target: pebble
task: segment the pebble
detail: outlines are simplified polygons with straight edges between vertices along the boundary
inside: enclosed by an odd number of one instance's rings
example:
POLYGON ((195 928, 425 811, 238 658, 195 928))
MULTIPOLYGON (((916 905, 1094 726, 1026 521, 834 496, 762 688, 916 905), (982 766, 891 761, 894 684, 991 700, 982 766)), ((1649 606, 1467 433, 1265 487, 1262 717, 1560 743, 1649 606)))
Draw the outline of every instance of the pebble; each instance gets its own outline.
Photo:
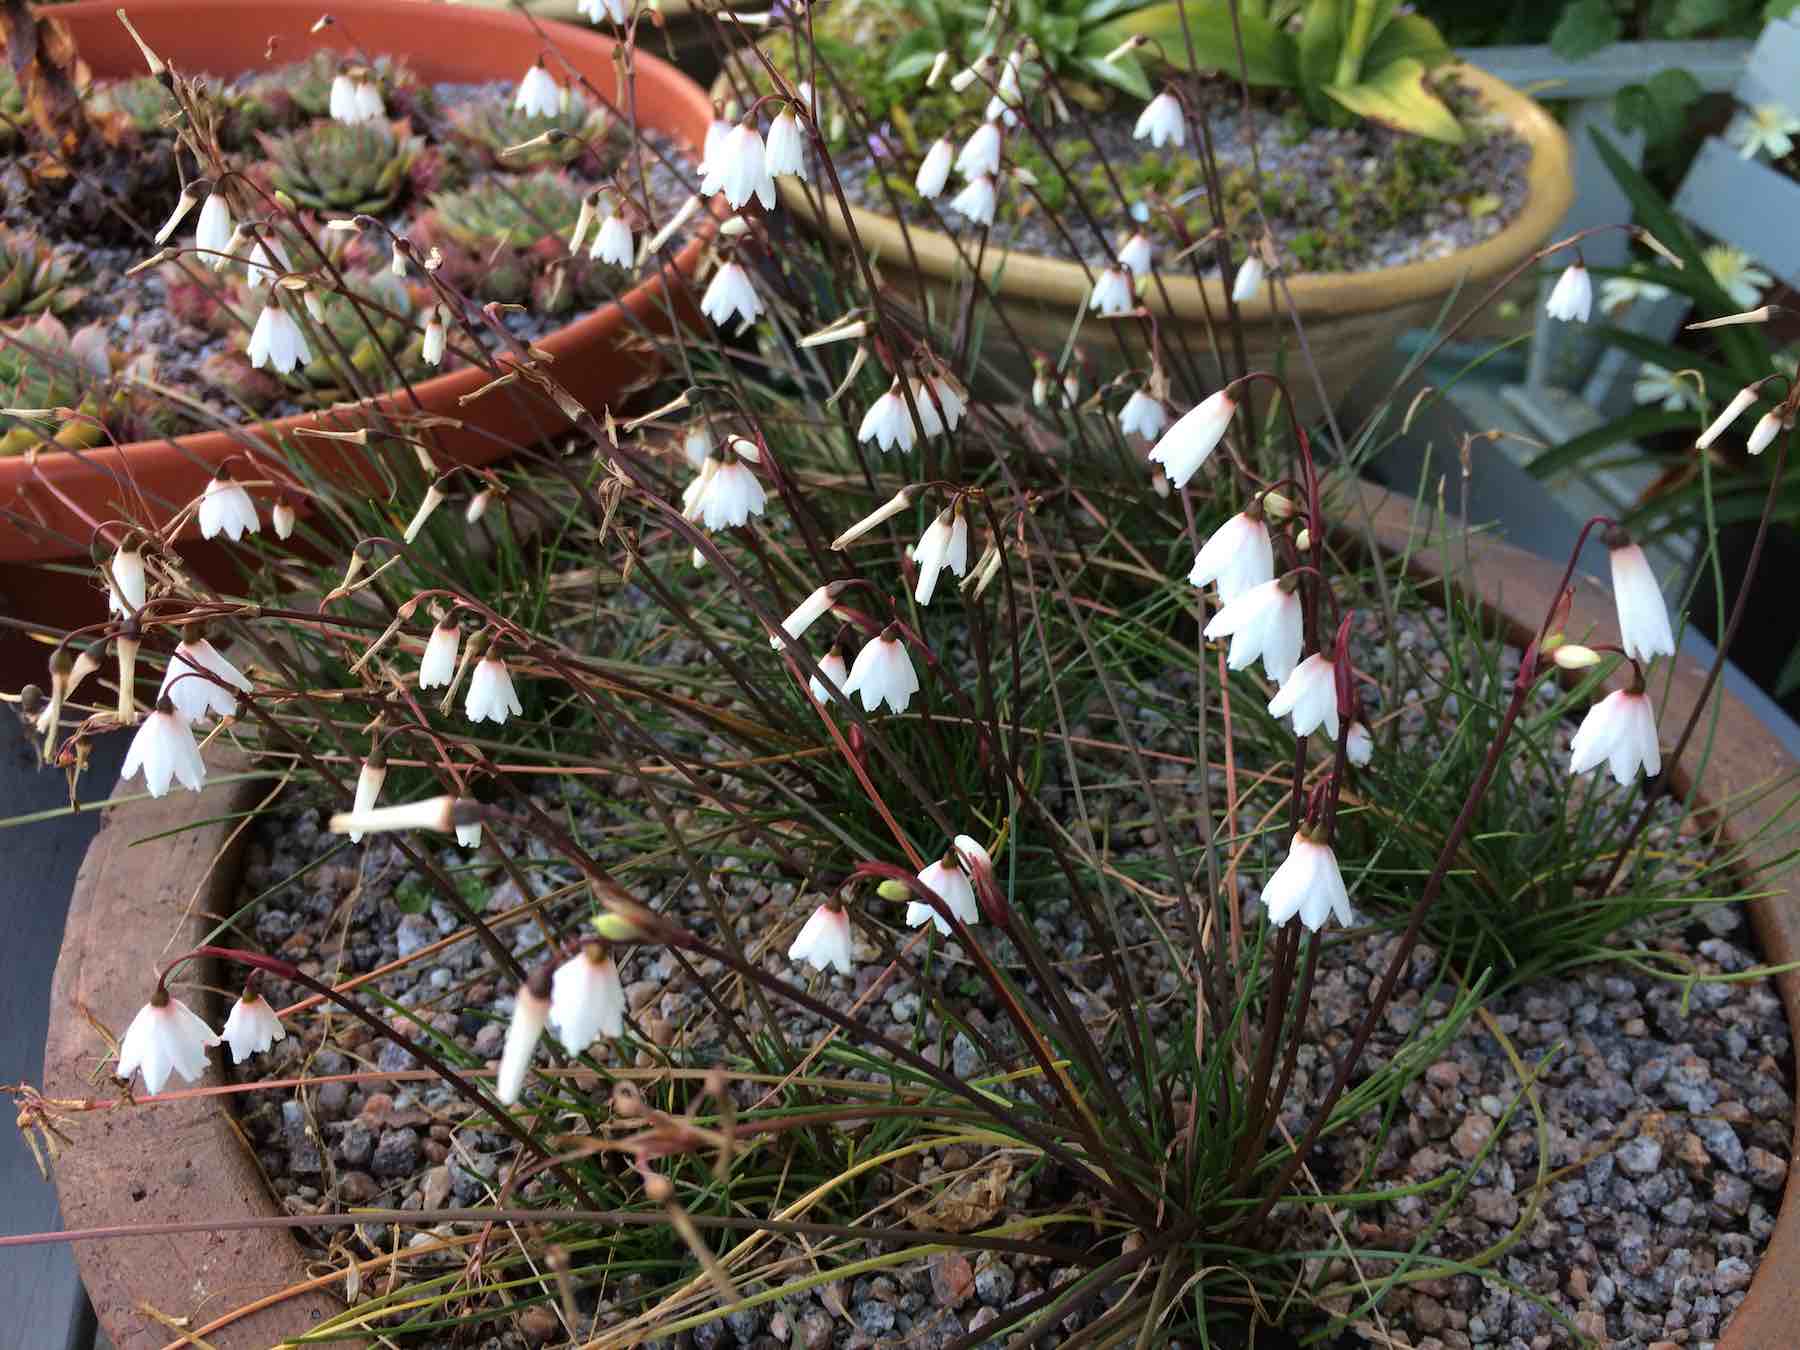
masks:
POLYGON ((399 1178, 409 1176, 417 1168, 421 1154, 419 1136, 416 1130, 406 1128, 383 1131, 373 1153, 370 1169, 377 1178, 399 1178))
POLYGON ((985 1252, 978 1258, 974 1278, 974 1287, 976 1295, 983 1304, 993 1307, 1005 1305, 1012 1298, 1016 1277, 1011 1266, 991 1252, 985 1252))

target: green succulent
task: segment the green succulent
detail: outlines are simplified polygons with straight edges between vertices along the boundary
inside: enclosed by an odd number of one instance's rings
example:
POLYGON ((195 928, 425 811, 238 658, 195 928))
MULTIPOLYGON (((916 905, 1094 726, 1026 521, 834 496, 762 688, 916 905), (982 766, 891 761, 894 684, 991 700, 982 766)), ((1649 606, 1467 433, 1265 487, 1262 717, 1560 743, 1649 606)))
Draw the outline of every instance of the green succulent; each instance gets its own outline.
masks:
POLYGON ((415 244, 440 249, 444 259, 440 275, 447 283, 488 300, 531 304, 539 313, 560 314, 578 303, 595 303, 617 288, 622 272, 583 260, 568 264, 565 244, 579 215, 584 186, 564 172, 541 170, 528 176, 492 174, 475 180, 462 189, 434 194, 430 207, 408 231, 415 244))
POLYGON ((133 144, 146 137, 153 137, 167 130, 177 106, 169 91, 154 77, 146 75, 132 80, 110 82, 96 86, 87 94, 86 103, 89 119, 109 142, 115 144, 133 144))
POLYGON ((346 125, 330 121, 317 121, 279 138, 264 138, 271 183, 301 207, 321 212, 380 214, 393 205, 408 185, 408 172, 423 147, 422 139, 409 134, 403 123, 398 130, 376 123, 346 125))
POLYGON ((84 296, 84 288, 74 283, 86 275, 86 263, 77 251, 56 250, 28 231, 0 231, 0 321, 46 313, 60 314, 71 308, 84 296))
POLYGON ((8 151, 16 142, 19 134, 16 128, 22 123, 24 116, 24 104, 23 97, 10 66, 5 61, 0 61, 0 152, 8 151))
POLYGON ((579 94, 571 93, 562 110, 553 118, 533 117, 513 107, 509 99, 497 98, 469 102, 451 110, 450 121, 455 134, 486 166, 518 172, 573 165, 582 160, 581 169, 590 176, 601 177, 623 146, 625 133, 602 107, 589 107, 579 94), (530 142, 551 129, 566 134, 554 143, 539 144, 522 153, 502 154, 505 150, 530 142))
MULTIPOLYGON (((106 421, 116 401, 107 384, 113 372, 113 356, 101 327, 90 324, 71 335, 59 319, 45 312, 32 320, 0 327, 0 406, 22 408, 72 407, 106 421)), ((0 414, 0 456, 15 455, 42 444, 45 438, 65 448, 87 448, 100 443, 106 434, 90 421, 70 419, 59 426, 52 420, 22 418, 0 414)))

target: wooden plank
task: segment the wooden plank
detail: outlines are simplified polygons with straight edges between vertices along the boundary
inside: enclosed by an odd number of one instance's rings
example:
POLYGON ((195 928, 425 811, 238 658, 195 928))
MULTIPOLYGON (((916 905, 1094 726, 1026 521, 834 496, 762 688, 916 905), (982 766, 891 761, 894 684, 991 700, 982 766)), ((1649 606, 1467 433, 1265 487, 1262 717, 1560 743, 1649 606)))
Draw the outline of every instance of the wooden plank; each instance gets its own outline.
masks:
POLYGON ((1739 101, 1749 108, 1772 102, 1800 114, 1800 27, 1790 20, 1777 20, 1766 25, 1751 54, 1743 77, 1735 89, 1739 101))
POLYGON ((1800 184, 1757 160, 1744 160, 1733 147, 1717 137, 1707 139, 1677 194, 1674 205, 1676 211, 1706 233, 1742 249, 1776 277, 1792 286, 1800 286, 1800 239, 1794 222, 1800 221, 1800 184))
POLYGON ((1688 70, 1706 92, 1723 92, 1733 88, 1743 76, 1753 44, 1741 38, 1694 42, 1661 41, 1614 44, 1589 57, 1576 61, 1564 59, 1546 45, 1477 47, 1458 53, 1463 59, 1545 101, 1578 100, 1609 97, 1624 87, 1675 66, 1688 70))

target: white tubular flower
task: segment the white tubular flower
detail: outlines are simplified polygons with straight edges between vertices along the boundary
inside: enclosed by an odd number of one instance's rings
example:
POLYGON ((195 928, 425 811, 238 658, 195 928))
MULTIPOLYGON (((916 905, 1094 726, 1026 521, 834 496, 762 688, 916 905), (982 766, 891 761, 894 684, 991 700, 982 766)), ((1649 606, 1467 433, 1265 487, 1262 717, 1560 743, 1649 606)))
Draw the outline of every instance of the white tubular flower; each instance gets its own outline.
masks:
POLYGON ((441 365, 446 348, 447 334, 441 306, 434 308, 424 327, 421 352, 422 358, 426 364, 435 367, 441 365))
POLYGON ((518 1102, 535 1048, 544 1030, 550 1010, 549 983, 540 970, 518 991, 513 1014, 507 1030, 495 1083, 495 1095, 502 1104, 510 1106, 518 1102))
POLYGON ((804 962, 821 971, 831 968, 846 976, 854 974, 851 930, 847 911, 840 906, 829 901, 818 906, 809 917, 786 953, 790 961, 804 962))
POLYGON ((1765 414, 1758 420, 1746 442, 1746 451, 1753 456, 1762 454, 1774 441, 1777 435, 1790 424, 1776 410, 1765 414))
POLYGON ((1103 269, 1095 279, 1089 296, 1088 309, 1105 317, 1117 317, 1130 314, 1135 305, 1131 276, 1124 268, 1110 266, 1103 269))
POLYGON ((454 621, 446 619, 434 626, 422 657, 418 677, 418 686, 421 690, 449 685, 454 675, 460 642, 460 630, 454 621))
POLYGON ((1172 485, 1178 489, 1184 487, 1221 441, 1238 406, 1224 389, 1211 395, 1176 421, 1161 437, 1149 453, 1148 460, 1162 465, 1172 485))
POLYGON ((1265 275, 1265 266, 1259 253, 1252 250, 1243 265, 1239 267, 1233 285, 1231 296, 1234 303, 1242 304, 1254 297, 1260 291, 1265 275))
POLYGON ((580 1054, 602 1035, 615 1040, 623 1034, 626 1001, 616 962, 606 947, 597 942, 589 942, 572 958, 559 965, 553 976, 548 1019, 567 1051, 580 1054))
POLYGON ((763 514, 766 498, 764 489, 752 470, 740 460, 719 462, 696 502, 699 523, 708 531, 740 527, 747 524, 751 516, 763 514))
POLYGON ((419 801, 375 808, 361 813, 342 812, 333 814, 328 821, 328 832, 335 834, 360 833, 364 834, 419 829, 447 832, 455 826, 456 812, 460 799, 448 796, 439 796, 419 801))
POLYGON ((763 139, 749 123, 739 123, 723 136, 715 152, 708 150, 700 191, 704 196, 722 192, 733 210, 741 209, 754 195, 766 210, 774 210, 776 196, 767 163, 763 139))
POLYGON ((1247 511, 1233 516, 1210 536, 1200 550, 1187 579, 1198 588, 1216 582, 1221 602, 1229 604, 1247 591, 1274 579, 1272 542, 1264 519, 1247 511))
POLYGON ((1134 126, 1133 137, 1138 140, 1148 139, 1154 148, 1161 148, 1166 144, 1184 148, 1186 141, 1186 126, 1181 105, 1172 93, 1166 91, 1155 96, 1144 108, 1134 126))
POLYGON ((136 547, 121 547, 113 556, 108 567, 108 596, 110 613, 124 615, 134 612, 144 605, 147 592, 147 578, 141 552, 136 547))
POLYGON ((840 686, 846 695, 859 694, 864 712, 874 712, 884 701, 894 713, 904 713, 912 695, 921 687, 904 642, 898 638, 884 635, 868 641, 858 654, 847 678, 840 686))
POLYGON ((205 767, 187 721, 167 699, 163 699, 137 730, 120 772, 121 780, 128 780, 141 770, 146 788, 152 797, 160 797, 168 793, 172 780, 197 793, 204 786, 205 767))
POLYGON ((858 427, 858 442, 873 441, 883 451, 895 448, 909 452, 915 444, 915 432, 912 418, 907 409, 897 377, 891 385, 867 410, 858 427))
POLYGON ((413 516, 403 532, 403 544, 409 544, 413 542, 431 516, 445 499, 445 495, 435 481, 429 486, 413 516))
POLYGON ((247 354, 253 368, 260 368, 268 363, 279 373, 286 374, 311 361, 312 356, 304 334, 294 319, 277 303, 272 301, 264 305, 249 341, 247 354))
POLYGON ((476 664, 465 699, 465 714, 473 723, 489 720, 502 725, 509 715, 522 715, 522 706, 515 691, 508 668, 501 657, 490 653, 476 664))
POLYGON ((1545 312, 1551 318, 1563 321, 1588 322, 1592 306, 1593 292, 1590 276, 1584 266, 1578 262, 1567 267, 1556 282, 1545 305, 1545 312))
MULTIPOLYGON (((848 667, 841 649, 835 644, 818 663, 819 672, 838 689, 843 689, 848 679, 848 667)), ((821 705, 831 702, 837 695, 818 675, 809 679, 808 688, 811 695, 821 705)))
POLYGON ((247 990, 234 1005, 222 1030, 222 1040, 229 1046, 234 1063, 242 1064, 254 1055, 268 1051, 276 1041, 286 1039, 286 1030, 272 1006, 259 993, 247 990))
POLYGON ((251 245, 245 262, 247 275, 247 285, 253 289, 272 284, 291 271, 291 264, 284 247, 279 241, 259 233, 251 245))
POLYGON ((1255 586, 1226 604, 1205 627, 1204 636, 1209 639, 1231 636, 1227 663, 1231 670, 1244 670, 1261 657, 1267 677, 1279 684, 1285 683, 1298 664, 1302 645, 1302 608, 1296 588, 1285 588, 1281 578, 1255 586))
POLYGON ((1618 784, 1629 785, 1640 770, 1648 777, 1655 777, 1662 769, 1654 711, 1646 692, 1619 689, 1591 707, 1571 742, 1570 773, 1586 773, 1605 761, 1618 784))
POLYGON ((163 245, 185 217, 200 200, 191 184, 184 187, 175 206, 153 237, 153 242, 159 246, 163 245))
POLYGON ((923 159, 917 172, 914 187, 924 200, 934 200, 941 195, 947 185, 955 155, 955 148, 947 137, 940 137, 930 148, 923 159))
POLYGON ((1619 531, 1609 533, 1610 570, 1623 651, 1631 658, 1647 663, 1659 655, 1673 655, 1675 647, 1670 620, 1663 594, 1642 548, 1619 531))
POLYGON ((1015 110, 1021 98, 1021 83, 1020 76, 1023 59, 1022 52, 1016 47, 1007 57, 996 85, 996 92, 991 96, 984 115, 989 119, 1003 119, 1008 127, 1018 125, 1018 115, 1015 110))
POLYGON ((215 188, 202 203, 196 226, 195 246, 203 252, 203 262, 216 265, 228 255, 232 235, 236 227, 227 201, 223 193, 215 188))
POLYGON ((1309 838, 1304 828, 1293 836, 1288 856, 1264 886, 1262 900, 1272 926, 1282 926, 1297 914, 1306 929, 1317 933, 1334 914, 1340 924, 1347 927, 1354 923, 1347 893, 1333 849, 1326 843, 1309 838))
POLYGON ((540 61, 534 64, 519 81, 512 107, 530 117, 551 118, 559 114, 562 102, 562 88, 540 61))
POLYGON ((1151 241, 1142 230, 1136 230, 1117 249, 1118 262, 1129 269, 1134 277, 1148 276, 1153 268, 1153 251, 1151 241))
POLYGON ((178 714, 191 722, 209 715, 231 717, 236 715, 238 706, 236 697, 208 676, 215 676, 245 693, 252 691, 253 684, 204 637, 179 642, 168 664, 157 699, 169 698, 178 714))
POLYGON ((297 524, 297 514, 295 508, 286 501, 278 501, 271 510, 271 523, 277 537, 285 541, 291 537, 297 524))
POLYGON ((1168 414, 1161 401, 1141 389, 1132 393, 1120 411, 1118 419, 1122 434, 1129 435, 1135 434, 1146 440, 1154 441, 1168 424, 1168 414))
MULTIPOLYGON (((796 640, 802 636, 813 623, 830 611, 836 595, 842 588, 842 583, 828 583, 817 588, 802 601, 783 622, 781 631, 788 639, 796 640)), ((778 650, 784 645, 780 634, 769 638, 771 648, 778 650)))
POLYGON ((1755 403, 1759 393, 1754 386, 1741 389, 1700 435, 1695 443, 1698 449, 1707 449, 1746 411, 1755 403))
POLYGON ((221 468, 207 484, 198 512, 198 521, 203 537, 209 539, 223 533, 235 543, 246 533, 257 533, 260 527, 254 503, 246 489, 232 480, 227 470, 221 468))
POLYGON ((578 0, 578 12, 590 22, 597 24, 605 19, 621 25, 628 21, 630 0, 578 0))
POLYGON ((968 528, 967 521, 960 507, 950 507, 941 512, 927 528, 914 550, 913 559, 919 574, 915 590, 915 601, 922 606, 929 604, 934 594, 940 572, 946 568, 959 577, 966 576, 968 568, 968 528))
POLYGON ((992 226, 997 200, 995 181, 991 176, 976 176, 951 200, 949 208, 973 222, 985 226, 992 226))
POLYGON ((1316 652, 1300 663, 1288 677, 1268 704, 1268 713, 1277 718, 1291 716, 1295 736, 1306 736, 1322 725, 1328 737, 1335 741, 1339 726, 1334 660, 1316 652))
POLYGON ((1570 670, 1578 670, 1590 668, 1600 663, 1603 658, 1601 653, 1583 645, 1571 643, 1564 643, 1555 647, 1552 657, 1554 664, 1561 669, 1570 670))
POLYGON ((955 161, 956 172, 967 181, 983 176, 992 177, 998 174, 1001 160, 1002 137, 999 126, 991 121, 983 123, 964 143, 955 161))
POLYGON ((631 268, 635 257, 635 243, 631 229, 622 216, 615 213, 606 217, 601 223, 589 255, 591 259, 622 268, 631 268))
POLYGON ((807 178, 804 135, 797 119, 791 110, 784 108, 772 121, 766 143, 765 168, 770 175, 793 175, 803 180, 807 178))
POLYGON ((1350 764, 1361 767, 1371 762, 1374 750, 1372 735, 1366 725, 1360 721, 1355 721, 1349 727, 1346 738, 1346 756, 1350 764))
MULTIPOLYGON (((387 772, 385 758, 372 758, 363 762, 359 771, 351 815, 355 817, 365 816, 374 809, 387 772)), ((353 829, 347 833, 351 843, 360 843, 363 837, 363 831, 353 829)))
POLYGON ((701 307, 703 314, 721 327, 735 314, 746 323, 754 323, 763 311, 763 305, 747 271, 735 259, 721 263, 702 297, 701 307))
MULTIPOLYGON (((980 921, 979 905, 972 885, 953 855, 934 862, 918 873, 918 879, 938 895, 956 918, 970 926, 980 921)), ((934 923, 940 933, 947 936, 953 933, 953 928, 928 902, 916 899, 909 902, 906 914, 908 927, 920 927, 929 922, 934 923)))
POLYGON ((476 821, 466 824, 456 824, 455 829, 456 840, 460 847, 473 849, 480 847, 482 836, 482 825, 480 821, 476 821))
POLYGON ((198 1082, 208 1067, 207 1050, 222 1042, 203 1019, 159 987, 145 1006, 134 1017, 120 1043, 116 1076, 128 1081, 134 1073, 141 1073, 147 1092, 159 1094, 173 1072, 189 1083, 198 1082))
POLYGON ((834 539, 831 546, 833 550, 841 550, 889 519, 909 508, 917 496, 919 489, 913 486, 906 486, 897 491, 895 495, 834 539))
POLYGON ((572 228, 567 248, 572 257, 578 253, 587 234, 594 222, 596 213, 595 203, 598 193, 588 193, 581 198, 576 221, 572 228))

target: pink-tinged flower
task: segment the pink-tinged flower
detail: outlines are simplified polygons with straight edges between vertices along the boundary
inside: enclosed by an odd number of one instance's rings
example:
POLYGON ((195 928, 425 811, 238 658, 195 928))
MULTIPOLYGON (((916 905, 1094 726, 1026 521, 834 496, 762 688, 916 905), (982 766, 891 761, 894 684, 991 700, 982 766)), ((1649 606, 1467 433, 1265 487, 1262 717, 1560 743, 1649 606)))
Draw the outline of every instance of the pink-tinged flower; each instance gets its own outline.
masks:
POLYGON ((1117 317, 1129 314, 1135 305, 1131 277, 1123 267, 1107 267, 1102 270, 1092 285, 1087 309, 1104 317, 1117 317))
POLYGON ((915 189, 923 200, 934 200, 941 195, 947 185, 955 156, 955 148, 947 137, 940 137, 929 149, 921 163, 915 179, 915 189))
POLYGON ((1635 660, 1648 662, 1658 655, 1672 655, 1676 648, 1663 594, 1642 548, 1628 541, 1614 543, 1609 540, 1612 583, 1623 651, 1635 660))
POLYGON ((1557 320, 1587 322, 1591 313, 1593 294, 1591 279, 1585 267, 1578 262, 1568 266, 1559 278, 1546 302, 1545 311, 1549 317, 1557 320))
POLYGON ((847 679, 841 687, 846 695, 858 694, 865 712, 873 712, 884 702, 896 713, 903 713, 920 685, 904 642, 898 638, 883 635, 866 642, 858 654, 847 679))
POLYGON ((894 448, 909 452, 915 442, 914 425, 900 390, 898 378, 867 410, 858 427, 858 442, 874 441, 878 448, 884 451, 894 448))
POLYGON ((261 994, 251 990, 247 990, 234 1005, 222 1030, 222 1039, 230 1047, 233 1063, 245 1063, 252 1055, 268 1051, 276 1041, 285 1039, 287 1033, 276 1012, 261 994))
POLYGON ((1165 91, 1151 99, 1141 113, 1134 126, 1133 135, 1136 140, 1148 139, 1154 148, 1161 149, 1166 143, 1182 148, 1186 142, 1186 125, 1181 105, 1172 93, 1165 91))
POLYGON ((1591 707, 1572 740, 1570 771, 1579 775, 1606 761, 1616 782, 1627 786, 1641 769, 1647 778, 1659 774, 1661 765, 1654 711, 1646 692, 1623 690, 1613 692, 1591 707))
POLYGON ((159 987, 145 1006, 134 1017, 120 1043, 116 1076, 129 1081, 134 1072, 141 1073, 147 1092, 159 1094, 173 1072, 189 1083, 198 1082, 208 1067, 207 1050, 222 1042, 203 1019, 159 987))
POLYGON ((1227 665, 1233 670, 1246 669, 1260 657, 1268 677, 1279 684, 1285 682, 1299 663, 1303 634, 1303 615, 1297 589, 1284 588, 1284 579, 1276 579, 1253 587, 1226 604, 1207 625, 1203 634, 1209 639, 1231 636, 1227 665))
POLYGON ((417 685, 422 690, 442 686, 448 686, 454 675, 460 642, 460 629, 454 621, 447 618, 435 625, 422 656, 417 685))
POLYGON ((128 780, 141 770, 146 788, 153 797, 165 796, 173 780, 198 793, 205 784, 205 767, 186 718, 179 714, 165 697, 137 730, 120 771, 121 780, 128 780))
POLYGON ((968 565, 968 528, 966 519, 961 509, 950 507, 941 512, 927 528, 914 550, 913 558, 918 574, 914 600, 921 605, 928 605, 933 597, 940 572, 946 567, 958 577, 966 576, 968 565))
POLYGON ((1282 926, 1297 914, 1306 928, 1317 933, 1334 914, 1340 924, 1347 927, 1354 922, 1346 890, 1334 852, 1329 844, 1309 839, 1304 828, 1293 836, 1288 856, 1264 886, 1262 901, 1272 925, 1282 926))
POLYGON ((763 311, 763 305, 747 271, 735 259, 721 264, 714 274, 702 298, 701 307, 703 314, 716 324, 723 325, 735 315, 747 323, 754 323, 763 311))
POLYGON ((708 148, 705 156, 704 175, 700 190, 706 197, 722 191, 733 210, 741 209, 754 195, 766 210, 774 210, 776 199, 772 178, 766 164, 766 153, 763 139, 748 122, 738 124, 725 134, 716 150, 708 148))
POLYGON ((215 682, 213 676, 244 692, 252 691, 252 682, 216 650, 206 638, 201 637, 179 642, 166 669, 157 699, 169 698, 177 712, 191 722, 209 715, 231 717, 237 714, 237 700, 230 690, 215 682))
MULTIPOLYGON (((840 690, 844 688, 849 678, 848 667, 841 649, 834 645, 818 663, 819 672, 840 690)), ((837 696, 817 675, 808 681, 809 691, 814 699, 823 704, 830 702, 837 696)))
POLYGON ((617 966, 608 949, 598 942, 589 942, 573 957, 561 964, 554 973, 548 1019, 567 1050, 580 1054, 601 1035, 615 1039, 623 1034, 626 1000, 617 966))
POLYGON ((1302 661, 1286 679, 1268 705, 1269 714, 1278 718, 1291 715, 1295 736, 1306 736, 1322 725, 1328 737, 1335 741, 1338 733, 1339 723, 1334 660, 1316 652, 1302 661))
POLYGON ((1265 521, 1259 513, 1240 512, 1215 530, 1199 551, 1187 580, 1199 588, 1216 581, 1220 600, 1227 605, 1252 588, 1270 581, 1274 576, 1272 543, 1265 521))
POLYGON ((1220 443, 1236 411, 1236 403, 1225 390, 1219 390, 1186 413, 1163 434, 1149 453, 1148 459, 1163 466, 1172 485, 1176 488, 1184 487, 1220 443))
POLYGON ((509 715, 522 715, 523 710, 504 659, 490 653, 477 662, 465 700, 465 714, 473 723, 489 720, 502 725, 509 715))
POLYGON ((1346 756, 1350 764, 1361 767, 1371 762, 1374 750, 1372 736, 1366 725, 1359 720, 1350 725, 1346 738, 1346 756))
MULTIPOLYGON (((978 900, 968 876, 962 871, 956 856, 935 861, 918 873, 919 881, 936 893, 955 917, 969 926, 980 921, 978 900)), ((929 922, 934 923, 941 934, 950 935, 954 930, 930 903, 916 899, 909 902, 906 914, 908 927, 920 927, 929 922)))
POLYGON ((550 980, 541 968, 535 972, 518 991, 505 1039, 495 1084, 495 1095, 502 1104, 510 1106, 518 1102, 535 1048, 544 1030, 550 1010, 550 980))
POLYGON ((852 938, 848 912, 839 905, 828 902, 818 906, 808 918, 788 950, 788 958, 795 962, 804 962, 819 970, 831 968, 844 975, 854 974, 852 938))
POLYGON ((246 489, 232 479, 228 470, 222 468, 208 481, 198 511, 198 521, 203 537, 210 539, 223 532, 235 543, 246 533, 257 533, 260 527, 254 503, 246 489))

